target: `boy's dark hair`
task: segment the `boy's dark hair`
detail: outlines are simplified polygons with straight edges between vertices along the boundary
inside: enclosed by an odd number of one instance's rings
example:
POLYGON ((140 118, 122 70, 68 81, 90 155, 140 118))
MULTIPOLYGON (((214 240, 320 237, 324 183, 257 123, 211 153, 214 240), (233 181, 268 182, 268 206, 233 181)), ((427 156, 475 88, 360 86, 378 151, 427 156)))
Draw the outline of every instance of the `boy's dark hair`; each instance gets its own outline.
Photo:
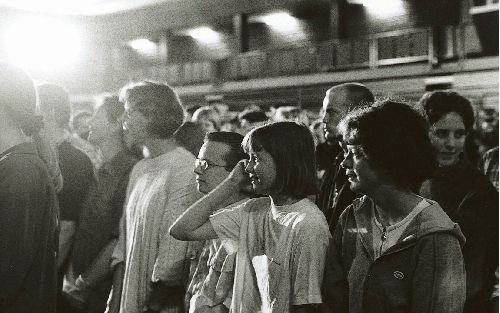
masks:
POLYGON ((149 119, 148 129, 149 133, 160 138, 170 138, 173 134, 181 125, 184 119, 184 111, 177 93, 168 85, 163 83, 148 81, 143 81, 124 87, 120 93, 120 100, 125 103, 128 102, 136 109, 149 119))
POLYGON ((299 198, 318 193, 318 189, 316 181, 315 152, 313 136, 308 127, 295 122, 287 121, 283 122, 276 122, 253 129, 246 135, 243 141, 243 148, 247 151, 252 150, 258 152, 264 150, 268 152, 272 157, 275 163, 277 172, 276 180, 272 190, 279 194, 299 198))
POLYGON ((452 91, 434 91, 425 93, 419 101, 416 108, 427 120, 430 125, 434 124, 447 114, 451 112, 455 112, 461 116, 466 130, 468 132, 472 131, 474 122, 474 113, 470 101, 457 93, 452 91))
POLYGON ((246 120, 250 123, 262 122, 268 120, 268 116, 266 115, 264 111, 258 110, 254 110, 250 111, 244 111, 238 115, 239 120, 242 121, 242 120, 246 120))
POLYGON ((211 132, 206 134, 205 138, 205 142, 209 141, 222 143, 227 145, 230 147, 230 151, 224 156, 224 160, 226 161, 227 165, 226 170, 232 170, 240 160, 248 159, 248 155, 244 151, 242 147, 242 142, 244 137, 240 134, 235 132, 226 132, 220 131, 218 132, 211 132))
POLYGON ((370 163, 391 179, 399 186, 416 191, 422 182, 432 174, 437 165, 434 150, 428 136, 428 125, 422 116, 415 110, 405 103, 384 100, 375 103, 371 106, 351 111, 340 123, 338 129, 344 140, 347 144, 362 145, 370 163))

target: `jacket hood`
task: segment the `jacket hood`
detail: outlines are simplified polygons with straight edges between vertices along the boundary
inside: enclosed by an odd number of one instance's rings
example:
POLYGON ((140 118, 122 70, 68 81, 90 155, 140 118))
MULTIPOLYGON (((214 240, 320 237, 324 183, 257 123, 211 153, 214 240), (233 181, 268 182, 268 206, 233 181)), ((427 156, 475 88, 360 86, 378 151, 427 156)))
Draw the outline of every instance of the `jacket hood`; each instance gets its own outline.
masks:
MULTIPOLYGON (((458 224, 453 222, 444 211, 438 203, 432 200, 424 198, 430 205, 422 210, 410 223, 401 236, 397 243, 386 252, 399 248, 404 244, 409 244, 428 234, 435 233, 446 233, 456 237, 459 241, 462 247, 465 245, 465 238, 458 224)), ((364 227, 367 229, 371 229, 372 214, 373 210, 371 208, 375 205, 371 199, 366 196, 364 196, 353 201, 354 214, 358 227, 364 227)))

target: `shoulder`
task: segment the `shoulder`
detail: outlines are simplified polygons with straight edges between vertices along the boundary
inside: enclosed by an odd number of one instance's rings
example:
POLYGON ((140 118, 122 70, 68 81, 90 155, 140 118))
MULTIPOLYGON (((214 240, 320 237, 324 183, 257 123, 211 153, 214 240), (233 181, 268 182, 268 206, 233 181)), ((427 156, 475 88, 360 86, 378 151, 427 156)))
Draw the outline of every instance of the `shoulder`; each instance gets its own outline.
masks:
POLYGON ((298 210, 292 213, 290 220, 293 224, 293 226, 296 230, 302 236, 315 236, 321 234, 323 235, 329 234, 329 228, 328 224, 324 215, 314 203, 308 199, 303 199, 297 204, 298 210))
POLYGON ((17 154, 14 154, 4 159, 0 163, 0 173, 1 177, 0 180, 3 184, 7 184, 6 188, 11 189, 20 189, 25 190, 34 187, 41 187, 50 184, 47 170, 42 160, 35 154, 30 154, 21 153, 17 154))
POLYGON ((78 166, 84 166, 88 167, 92 169, 93 165, 90 159, 85 152, 77 148, 67 141, 63 141, 58 147, 59 159, 62 166, 66 165, 71 167, 78 166))

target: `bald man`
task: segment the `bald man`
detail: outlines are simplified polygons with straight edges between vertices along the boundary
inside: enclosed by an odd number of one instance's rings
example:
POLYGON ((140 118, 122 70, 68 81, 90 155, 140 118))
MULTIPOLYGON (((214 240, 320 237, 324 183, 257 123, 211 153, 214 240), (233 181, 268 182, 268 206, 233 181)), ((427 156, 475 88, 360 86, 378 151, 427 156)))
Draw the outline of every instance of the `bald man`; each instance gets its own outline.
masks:
MULTIPOLYGON (((335 141, 340 147, 342 138, 338 138, 336 129, 339 122, 346 116, 349 111, 355 107, 363 105, 368 105, 374 102, 374 97, 371 91, 365 86, 359 83, 344 83, 333 87, 327 90, 323 103, 323 116, 322 120, 326 139, 330 141, 335 141)), ((318 207, 322 210, 326 217, 332 234, 333 234, 339 217, 345 208, 356 198, 356 194, 350 190, 348 181, 344 170, 340 167, 340 163, 343 159, 343 150, 339 148, 338 150, 334 150, 337 154, 333 161, 326 169, 323 179, 319 196, 317 202, 318 207)))

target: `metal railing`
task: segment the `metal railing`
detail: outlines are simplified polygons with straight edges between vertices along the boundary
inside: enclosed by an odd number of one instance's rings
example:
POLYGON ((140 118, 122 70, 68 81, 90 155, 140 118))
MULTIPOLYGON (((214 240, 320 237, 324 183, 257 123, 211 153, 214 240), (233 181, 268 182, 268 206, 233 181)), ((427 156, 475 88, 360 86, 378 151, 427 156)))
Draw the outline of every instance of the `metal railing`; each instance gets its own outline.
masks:
MULTIPOLYGON (((261 51, 253 51, 241 54, 233 55, 225 59, 216 61, 201 61, 188 63, 153 66, 136 70, 128 79, 154 79, 168 82, 174 85, 186 85, 251 79, 305 74, 344 70, 358 68, 374 68, 398 64, 406 64, 416 62, 425 62, 432 63, 437 53, 434 49, 433 31, 429 28, 419 28, 381 33, 369 36, 344 40, 332 40, 313 45, 308 45, 261 51)), ((471 25, 466 24, 453 28, 452 35, 449 39, 456 48, 451 52, 451 57, 465 57, 468 49, 466 43, 470 35, 471 25)))

